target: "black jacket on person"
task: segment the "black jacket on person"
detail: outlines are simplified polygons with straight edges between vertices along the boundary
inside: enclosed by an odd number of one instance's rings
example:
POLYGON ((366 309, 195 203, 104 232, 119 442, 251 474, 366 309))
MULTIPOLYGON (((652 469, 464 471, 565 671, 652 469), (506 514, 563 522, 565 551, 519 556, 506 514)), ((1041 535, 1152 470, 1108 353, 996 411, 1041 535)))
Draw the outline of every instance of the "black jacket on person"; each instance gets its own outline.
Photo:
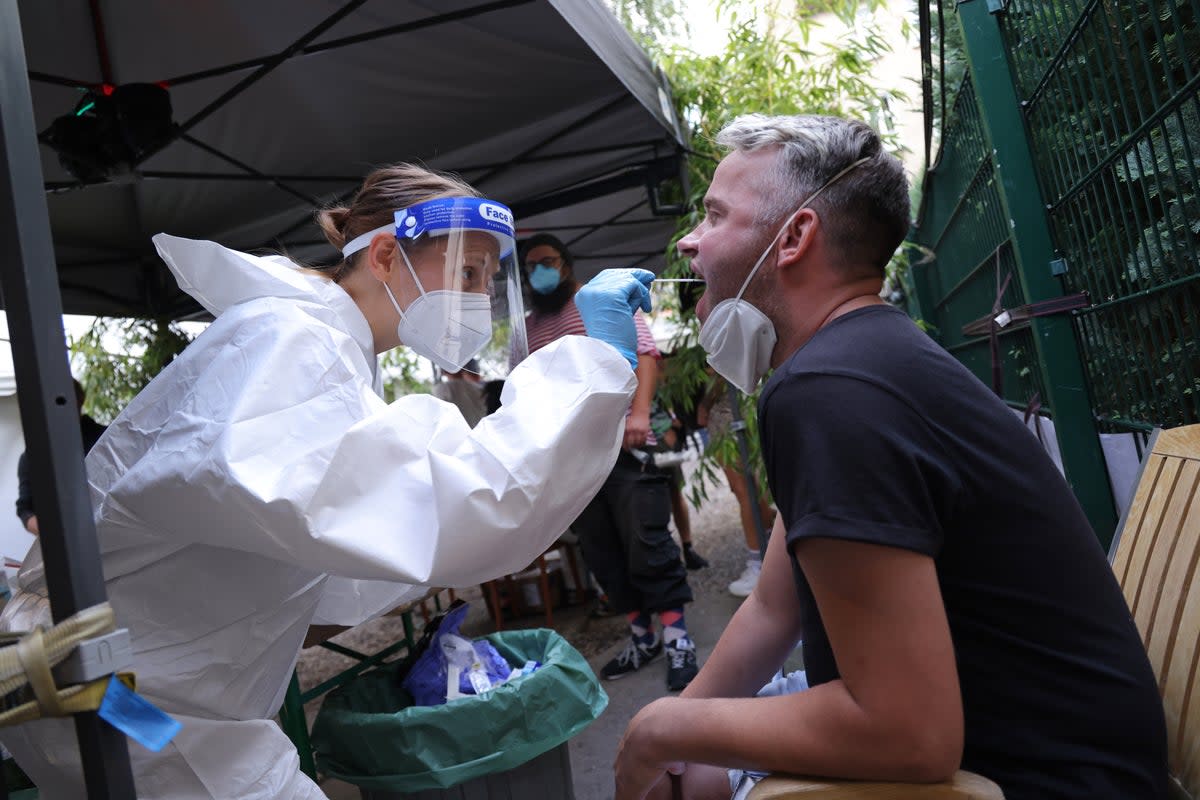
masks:
MULTIPOLYGON (((18 477, 18 495, 16 501, 16 512, 24 527, 29 519, 36 514, 29 477, 29 468, 25 451, 19 457, 17 469, 18 477)), ((81 415, 80 422, 84 453, 86 455, 106 430, 106 426, 102 425, 86 415, 81 415)))

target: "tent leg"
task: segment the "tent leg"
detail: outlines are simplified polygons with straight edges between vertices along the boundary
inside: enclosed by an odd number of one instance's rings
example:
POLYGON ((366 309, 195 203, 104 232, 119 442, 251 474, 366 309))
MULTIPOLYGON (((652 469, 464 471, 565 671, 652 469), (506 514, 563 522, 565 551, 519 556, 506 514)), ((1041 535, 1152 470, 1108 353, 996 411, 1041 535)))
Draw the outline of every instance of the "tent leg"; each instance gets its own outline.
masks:
MULTIPOLYGON (((62 326, 62 309, 58 286, 19 15, 16 0, 0 0, 0 287, 8 317, 21 416, 34 486, 39 488, 40 539, 53 618, 58 622, 81 610, 107 601, 83 464, 83 451, 62 326)), ((133 800, 135 792, 125 737, 91 712, 76 715, 75 724, 88 797, 92 800, 133 800)))

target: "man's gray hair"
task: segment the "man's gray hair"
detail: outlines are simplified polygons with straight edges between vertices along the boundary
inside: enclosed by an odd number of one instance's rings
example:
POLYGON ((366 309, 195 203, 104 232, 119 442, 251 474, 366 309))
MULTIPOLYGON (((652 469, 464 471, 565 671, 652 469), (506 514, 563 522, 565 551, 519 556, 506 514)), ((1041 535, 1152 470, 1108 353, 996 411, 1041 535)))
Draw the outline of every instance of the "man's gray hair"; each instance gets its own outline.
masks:
POLYGON ((835 117, 810 115, 774 116, 751 114, 738 117, 721 130, 715 139, 720 146, 735 151, 751 152, 765 148, 779 148, 779 168, 759 189, 764 197, 756 216, 763 225, 779 225, 804 201, 838 173, 860 159, 869 159, 827 187, 811 205, 821 218, 833 245, 839 249, 848 266, 871 266, 882 270, 908 231, 910 220, 909 185, 900 161, 885 151, 877 133, 863 122, 835 117))

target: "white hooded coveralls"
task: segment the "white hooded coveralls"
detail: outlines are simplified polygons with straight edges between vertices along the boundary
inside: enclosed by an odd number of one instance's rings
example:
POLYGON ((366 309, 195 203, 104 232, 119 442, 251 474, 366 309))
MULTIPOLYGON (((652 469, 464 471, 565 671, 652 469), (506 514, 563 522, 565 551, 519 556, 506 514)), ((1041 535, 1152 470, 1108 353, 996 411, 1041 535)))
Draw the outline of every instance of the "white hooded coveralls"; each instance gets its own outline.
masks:
MULTIPOLYGON (((503 407, 471 430, 456 407, 426 395, 411 395, 387 405, 372 389, 375 359, 369 324, 345 290, 278 257, 261 259, 216 245, 159 234, 154 242, 181 285, 217 319, 123 411, 88 456, 87 469, 108 595, 119 625, 130 628, 139 692, 184 724, 176 739, 157 755, 129 741, 139 799, 314 800, 325 796, 299 769, 296 749, 273 721, 310 623, 356 624, 434 586, 470 586, 524 568, 565 530, 600 487, 615 461, 635 380, 626 360, 602 341, 570 336, 534 354, 513 370, 503 392, 503 407)), ((85 794, 71 719, 43 720, 0 732, 0 738, 39 786, 43 800, 80 800, 85 794)), ((17 592, 0 621, 13 631, 50 623, 40 550, 36 542, 25 561, 17 592)))

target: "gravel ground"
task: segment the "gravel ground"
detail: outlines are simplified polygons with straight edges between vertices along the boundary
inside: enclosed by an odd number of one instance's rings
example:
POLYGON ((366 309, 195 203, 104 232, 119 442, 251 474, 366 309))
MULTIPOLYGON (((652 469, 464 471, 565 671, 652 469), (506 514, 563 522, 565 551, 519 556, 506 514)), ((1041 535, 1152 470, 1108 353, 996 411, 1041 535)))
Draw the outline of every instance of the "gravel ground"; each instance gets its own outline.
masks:
MULTIPOLYGON (((739 576, 744 566, 744 542, 741 532, 736 501, 723 482, 709 489, 709 499, 698 509, 689 506, 693 543, 697 551, 709 560, 710 567, 689 573, 689 581, 697 597, 710 593, 724 593, 729 582, 739 576)), ((611 649, 626 636, 626 623, 621 616, 595 617, 589 613, 595 608, 595 600, 586 600, 554 610, 554 628, 588 659, 611 649)), ((375 652, 403 637, 402 621, 398 616, 384 616, 340 634, 331 641, 362 652, 375 652)), ((307 689, 355 663, 351 659, 319 647, 302 650, 297 668, 302 688, 307 689)), ((466 635, 477 636, 492 632, 494 627, 478 586, 460 589, 457 594, 472 605, 462 630, 466 635)), ((540 627, 546 625, 543 614, 505 621, 505 628, 540 627)), ((694 459, 684 463, 685 475, 690 475, 697 463, 694 459)), ((437 613, 433 601, 425 601, 429 614, 437 613)), ((311 717, 319 704, 318 699, 306 709, 311 717)), ((418 628, 423 624, 420 612, 413 614, 418 628)), ((440 596, 444 608, 449 596, 443 591, 440 596)))

